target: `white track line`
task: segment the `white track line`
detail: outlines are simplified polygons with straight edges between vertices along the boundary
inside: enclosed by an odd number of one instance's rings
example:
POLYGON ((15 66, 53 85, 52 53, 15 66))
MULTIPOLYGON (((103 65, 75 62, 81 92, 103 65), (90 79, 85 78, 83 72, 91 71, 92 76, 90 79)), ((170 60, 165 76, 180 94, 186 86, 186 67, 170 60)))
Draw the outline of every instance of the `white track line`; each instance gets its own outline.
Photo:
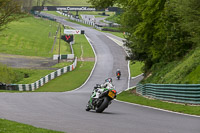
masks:
POLYGON ((127 102, 122 101, 115 99, 115 101, 128 104, 141 107, 153 109, 166 112, 172 113, 180 115, 188 116, 193 117, 200 118, 200 116, 196 115, 185 114, 183 113, 175 112, 163 109, 152 107, 138 104, 127 102))
POLYGON ((66 93, 78 90, 84 86, 88 81, 93 73, 94 70, 96 66, 97 60, 97 56, 93 46, 92 47, 91 40, 84 34, 89 43, 90 44, 95 55, 95 63, 91 72, 89 76, 85 82, 83 83, 85 84, 83 84, 79 87, 73 90, 64 92, 62 93, 66 93))

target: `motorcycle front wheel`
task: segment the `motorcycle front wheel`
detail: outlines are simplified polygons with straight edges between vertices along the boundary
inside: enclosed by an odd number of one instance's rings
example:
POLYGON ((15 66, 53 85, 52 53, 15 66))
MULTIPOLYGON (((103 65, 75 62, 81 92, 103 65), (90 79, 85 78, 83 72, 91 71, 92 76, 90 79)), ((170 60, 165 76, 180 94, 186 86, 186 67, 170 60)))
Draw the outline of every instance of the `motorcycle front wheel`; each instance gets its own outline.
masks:
POLYGON ((102 104, 96 109, 97 114, 98 113, 101 113, 107 108, 110 101, 108 98, 109 97, 104 97, 102 104))

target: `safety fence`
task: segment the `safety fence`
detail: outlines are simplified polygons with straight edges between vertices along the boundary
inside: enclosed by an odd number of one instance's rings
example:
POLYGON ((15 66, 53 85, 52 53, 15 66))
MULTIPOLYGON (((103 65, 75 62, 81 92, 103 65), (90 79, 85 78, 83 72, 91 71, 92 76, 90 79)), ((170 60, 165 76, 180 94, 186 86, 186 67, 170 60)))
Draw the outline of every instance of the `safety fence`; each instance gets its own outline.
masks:
POLYGON ((92 26, 97 29, 100 30, 102 30, 102 27, 95 24, 94 22, 83 20, 76 18, 72 15, 67 14, 59 11, 56 12, 64 16, 66 16, 71 20, 81 23, 86 24, 92 26))
POLYGON ((56 19, 51 17, 40 14, 37 12, 33 12, 33 13, 35 16, 39 17, 53 21, 56 21, 56 19))
POLYGON ((47 83, 51 80, 59 76, 61 76, 61 75, 70 71, 72 71, 76 68, 77 64, 77 57, 76 57, 72 65, 64 67, 53 72, 43 77, 37 81, 33 83, 27 84, 9 84, 6 86, 6 90, 10 90, 23 91, 34 91, 45 84, 46 83, 47 83))
POLYGON ((168 101, 180 103, 193 104, 200 104, 200 84, 154 84, 148 83, 150 84, 138 84, 136 87, 136 92, 141 95, 144 96, 155 99, 163 100, 168 101))

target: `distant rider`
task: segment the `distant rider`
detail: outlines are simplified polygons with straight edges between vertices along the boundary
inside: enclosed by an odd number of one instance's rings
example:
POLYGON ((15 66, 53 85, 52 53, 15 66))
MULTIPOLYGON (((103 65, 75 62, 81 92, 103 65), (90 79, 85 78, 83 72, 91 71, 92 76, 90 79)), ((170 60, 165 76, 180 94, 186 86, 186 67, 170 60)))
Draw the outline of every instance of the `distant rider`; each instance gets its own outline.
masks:
POLYGON ((117 78, 119 76, 121 76, 121 72, 120 69, 117 69, 116 74, 117 78))

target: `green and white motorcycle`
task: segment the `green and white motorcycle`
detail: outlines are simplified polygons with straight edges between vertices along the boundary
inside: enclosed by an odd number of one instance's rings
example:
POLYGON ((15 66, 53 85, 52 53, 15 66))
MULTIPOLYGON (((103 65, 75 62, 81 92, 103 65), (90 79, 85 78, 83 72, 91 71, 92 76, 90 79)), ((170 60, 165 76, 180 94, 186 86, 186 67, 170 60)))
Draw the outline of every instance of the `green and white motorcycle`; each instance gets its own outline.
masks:
POLYGON ((90 111, 91 109, 97 111, 95 112, 101 113, 110 105, 112 100, 115 98, 116 98, 117 91, 113 88, 109 89, 105 88, 101 88, 102 89, 104 90, 99 94, 97 93, 99 93, 98 88, 100 88, 100 86, 98 83, 96 86, 95 86, 89 101, 88 100, 88 104, 86 106, 86 111, 90 111), (99 95, 97 99, 96 96, 96 95, 99 95))

